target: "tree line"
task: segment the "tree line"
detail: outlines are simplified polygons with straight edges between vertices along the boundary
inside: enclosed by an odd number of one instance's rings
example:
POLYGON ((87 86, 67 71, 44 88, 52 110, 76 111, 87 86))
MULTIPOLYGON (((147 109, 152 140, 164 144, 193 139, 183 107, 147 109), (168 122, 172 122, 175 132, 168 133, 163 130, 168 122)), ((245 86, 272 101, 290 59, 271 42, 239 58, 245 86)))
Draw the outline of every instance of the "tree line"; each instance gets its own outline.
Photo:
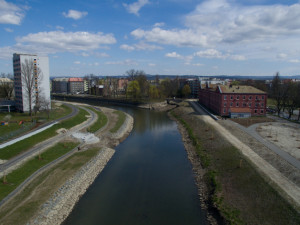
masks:
MULTIPOLYGON (((279 74, 277 72, 272 81, 271 86, 269 93, 270 97, 274 99, 276 109, 278 116, 279 116, 281 112, 287 111, 289 115, 289 120, 293 114, 294 110, 300 108, 300 83, 298 82, 293 82, 292 80, 288 80, 282 81, 279 74)), ((300 118, 300 115, 298 115, 298 122, 300 118)))

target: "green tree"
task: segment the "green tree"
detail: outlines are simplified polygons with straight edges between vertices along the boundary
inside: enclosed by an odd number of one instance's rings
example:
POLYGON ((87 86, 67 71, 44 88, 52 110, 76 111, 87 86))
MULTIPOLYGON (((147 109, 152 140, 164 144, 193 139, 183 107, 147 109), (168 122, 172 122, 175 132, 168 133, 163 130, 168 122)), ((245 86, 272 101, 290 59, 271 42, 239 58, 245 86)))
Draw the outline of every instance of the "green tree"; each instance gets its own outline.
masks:
POLYGON ((136 99, 140 97, 140 87, 138 81, 134 80, 135 81, 130 81, 127 88, 127 94, 131 96, 132 96, 132 98, 136 99))
POLYGON ((159 97, 159 92, 158 88, 153 85, 150 85, 149 90, 149 97, 152 99, 158 99, 159 97))
POLYGON ((191 89, 189 85, 187 84, 185 84, 182 89, 182 94, 186 99, 191 93, 191 89))

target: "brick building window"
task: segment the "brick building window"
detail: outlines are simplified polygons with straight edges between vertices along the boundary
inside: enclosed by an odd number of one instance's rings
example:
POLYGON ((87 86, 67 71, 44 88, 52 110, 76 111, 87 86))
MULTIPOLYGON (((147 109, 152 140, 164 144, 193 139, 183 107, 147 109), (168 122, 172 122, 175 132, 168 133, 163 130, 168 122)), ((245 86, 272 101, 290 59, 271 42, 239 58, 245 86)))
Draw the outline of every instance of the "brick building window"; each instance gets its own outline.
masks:
POLYGON ((227 100, 227 95, 224 95, 224 100, 227 100))
POLYGON ((238 96, 237 94, 236 99, 239 100, 239 95, 238 96))
POLYGON ((236 102, 236 107, 239 107, 239 102, 236 102))

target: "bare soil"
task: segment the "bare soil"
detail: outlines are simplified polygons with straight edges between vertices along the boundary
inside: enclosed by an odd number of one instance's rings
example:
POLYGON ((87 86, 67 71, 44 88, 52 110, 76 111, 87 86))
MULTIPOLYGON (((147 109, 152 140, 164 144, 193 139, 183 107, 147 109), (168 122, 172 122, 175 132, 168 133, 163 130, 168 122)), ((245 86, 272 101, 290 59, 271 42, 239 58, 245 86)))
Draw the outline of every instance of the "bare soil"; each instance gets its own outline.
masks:
POLYGON ((285 123, 281 123, 277 122, 279 123, 270 123, 264 124, 258 127, 257 130, 261 136, 276 145, 281 149, 285 151, 296 158, 296 159, 300 160, 300 131, 299 126, 297 127, 289 125, 285 123))

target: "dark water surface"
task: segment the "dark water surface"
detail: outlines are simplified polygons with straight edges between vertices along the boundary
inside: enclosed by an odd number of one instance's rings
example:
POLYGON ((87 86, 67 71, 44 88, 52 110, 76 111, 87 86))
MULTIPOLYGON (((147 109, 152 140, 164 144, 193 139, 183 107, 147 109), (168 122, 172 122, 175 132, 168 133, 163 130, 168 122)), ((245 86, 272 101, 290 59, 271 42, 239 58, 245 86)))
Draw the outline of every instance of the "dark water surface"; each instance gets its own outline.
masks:
POLYGON ((179 225, 206 224, 205 212, 201 210, 199 199, 197 193, 197 188, 194 182, 192 168, 188 159, 175 122, 170 120, 165 113, 159 113, 150 111, 124 107, 119 109, 127 112, 133 116, 135 121, 134 128, 130 136, 116 148, 116 152, 103 171, 82 197, 64 224, 69 225, 79 224, 82 225, 96 224, 113 225, 141 225, 145 224, 162 225, 179 225))

